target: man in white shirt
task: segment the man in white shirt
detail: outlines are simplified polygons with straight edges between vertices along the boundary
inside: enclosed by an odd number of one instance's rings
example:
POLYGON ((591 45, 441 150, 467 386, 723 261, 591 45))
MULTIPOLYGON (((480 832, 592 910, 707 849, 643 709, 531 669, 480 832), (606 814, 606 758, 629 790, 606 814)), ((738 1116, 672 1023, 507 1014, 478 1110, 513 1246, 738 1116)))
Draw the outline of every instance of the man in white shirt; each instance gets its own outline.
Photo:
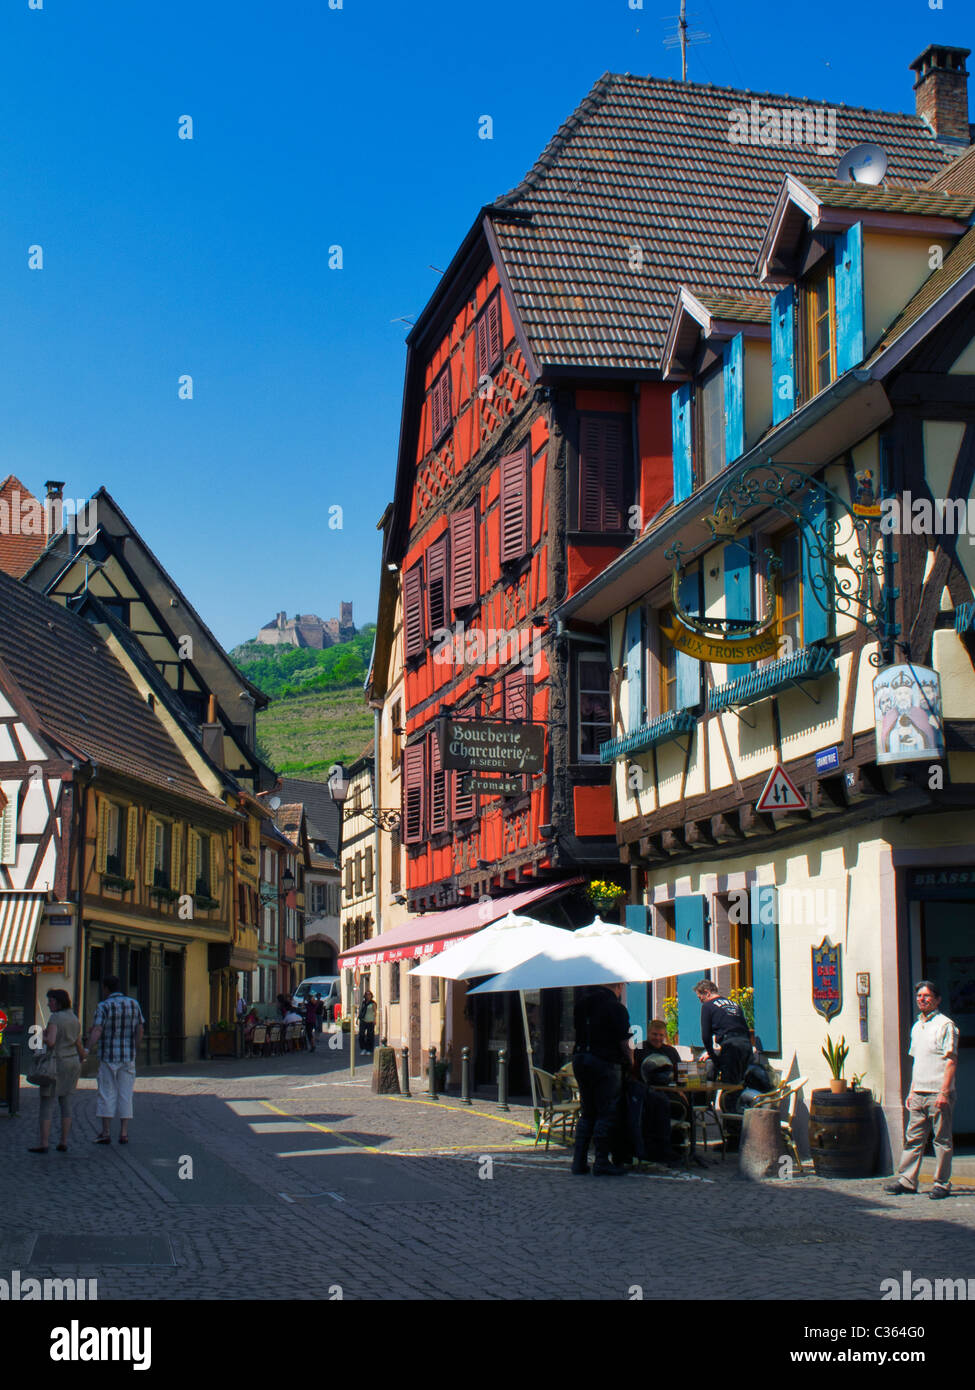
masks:
POLYGON ((909 1117, 897 1180, 885 1186, 885 1191, 899 1195, 917 1194, 919 1172, 928 1136, 932 1130, 936 1164, 931 1199, 943 1199, 949 1195, 952 1158, 952 1111, 954 1103, 959 1034, 955 1023, 940 1012, 940 993, 932 981, 922 980, 916 985, 916 999, 920 1014, 911 1032, 910 1054, 914 1059, 911 1087, 905 1103, 909 1117))

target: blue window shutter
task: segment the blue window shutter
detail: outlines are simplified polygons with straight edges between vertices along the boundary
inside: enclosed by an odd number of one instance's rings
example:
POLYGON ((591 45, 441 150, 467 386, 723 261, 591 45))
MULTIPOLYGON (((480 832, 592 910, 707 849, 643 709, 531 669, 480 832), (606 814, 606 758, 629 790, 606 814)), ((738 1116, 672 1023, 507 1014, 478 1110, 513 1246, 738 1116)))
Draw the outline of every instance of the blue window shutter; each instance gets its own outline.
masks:
MULTIPOLYGON (((749 549, 739 542, 730 542, 724 548, 724 577, 726 616, 730 618, 751 620, 753 611, 753 589, 751 559, 749 549)), ((727 681, 733 681, 748 674, 751 669, 750 663, 728 666, 727 681)), ((730 640, 734 640, 733 630, 729 635, 730 640)))
POLYGON ((805 647, 829 637, 831 624, 833 576, 820 556, 812 552, 806 533, 807 527, 822 536, 827 520, 826 499, 813 498, 803 509, 804 524, 800 529, 802 537, 801 541, 803 641, 805 647))
POLYGON ((771 323, 773 407, 773 424, 777 424, 784 420, 794 411, 796 403, 795 305, 796 294, 794 286, 789 285, 773 297, 771 323))
POLYGON ((644 687, 644 649, 643 610, 638 608, 629 611, 626 618, 625 637, 627 691, 627 733, 639 728, 644 721, 645 692, 644 687))
MULTIPOLYGON (((699 894, 675 898, 676 942, 706 949, 706 899, 699 894)), ((701 977, 701 973, 681 975, 677 977, 678 1001, 678 1030, 682 1046, 696 1045, 701 1042, 700 1022, 701 1002, 692 990, 701 977)))
MULTIPOLYGON (((628 984, 627 990, 626 1006, 629 1014, 631 1025, 639 1029, 638 1045, 646 1040, 649 1019, 648 1006, 649 989, 645 984, 628 984)), ((630 930, 648 934, 650 929, 650 909, 644 904, 627 904, 625 908, 625 926, 630 930)))
POLYGON ((863 286, 863 223, 857 223, 835 237, 835 289, 837 373, 841 374, 860 364, 865 356, 863 286))
POLYGON ((691 435, 691 383, 683 383, 673 392, 672 399, 674 485, 674 496, 675 504, 690 496, 693 490, 691 435))
POLYGON ((725 461, 728 466, 745 452, 743 333, 739 334, 723 346, 723 371, 725 422, 725 461))
MULTIPOLYGON (((692 708, 701 701, 701 662, 683 652, 677 652, 676 707, 680 709, 692 708)), ((680 603, 684 610, 695 617, 700 615, 700 573, 696 571, 685 575, 679 583, 678 595, 680 603)))
POLYGON ((754 993, 755 1032, 767 1053, 778 1054, 781 1046, 780 1028, 777 890, 773 885, 756 886, 751 891, 752 974, 754 993))

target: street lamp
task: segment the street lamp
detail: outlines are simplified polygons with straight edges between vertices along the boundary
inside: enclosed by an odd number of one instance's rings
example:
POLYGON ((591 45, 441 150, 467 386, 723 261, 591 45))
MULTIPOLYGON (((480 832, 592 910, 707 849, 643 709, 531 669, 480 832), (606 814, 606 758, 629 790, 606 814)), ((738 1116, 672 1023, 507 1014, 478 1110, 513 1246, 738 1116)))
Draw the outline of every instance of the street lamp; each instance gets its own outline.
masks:
POLYGON ((286 868, 281 877, 281 888, 285 896, 295 888, 296 881, 295 877, 290 868, 286 868))
POLYGON ((340 808, 346 800, 349 788, 349 781, 341 764, 334 764, 331 769, 327 784, 330 797, 340 808))

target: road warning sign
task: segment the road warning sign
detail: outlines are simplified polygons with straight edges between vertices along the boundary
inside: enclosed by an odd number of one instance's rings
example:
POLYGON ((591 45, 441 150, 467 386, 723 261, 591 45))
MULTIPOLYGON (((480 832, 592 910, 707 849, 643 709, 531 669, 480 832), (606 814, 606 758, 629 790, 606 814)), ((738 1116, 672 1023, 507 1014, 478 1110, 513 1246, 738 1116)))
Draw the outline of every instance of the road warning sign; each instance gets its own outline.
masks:
POLYGON ((756 809, 761 812, 807 809, 807 801, 790 778, 781 764, 777 764, 770 776, 756 805, 756 809))

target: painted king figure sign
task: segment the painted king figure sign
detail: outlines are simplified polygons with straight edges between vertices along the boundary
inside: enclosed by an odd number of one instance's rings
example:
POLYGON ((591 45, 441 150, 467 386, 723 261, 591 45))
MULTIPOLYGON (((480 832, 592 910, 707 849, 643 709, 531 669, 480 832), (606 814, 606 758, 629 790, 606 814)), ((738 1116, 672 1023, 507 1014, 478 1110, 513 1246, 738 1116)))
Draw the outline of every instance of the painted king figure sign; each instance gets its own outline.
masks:
POLYGON ((437 720, 442 769, 471 773, 483 772, 534 773, 542 770, 544 758, 544 728, 540 725, 474 720, 455 720, 444 718, 437 720))
POLYGON ((879 671, 873 682, 877 760, 880 765, 919 760, 924 761, 939 760, 944 757, 944 739, 940 681, 937 671, 905 662, 879 671))

